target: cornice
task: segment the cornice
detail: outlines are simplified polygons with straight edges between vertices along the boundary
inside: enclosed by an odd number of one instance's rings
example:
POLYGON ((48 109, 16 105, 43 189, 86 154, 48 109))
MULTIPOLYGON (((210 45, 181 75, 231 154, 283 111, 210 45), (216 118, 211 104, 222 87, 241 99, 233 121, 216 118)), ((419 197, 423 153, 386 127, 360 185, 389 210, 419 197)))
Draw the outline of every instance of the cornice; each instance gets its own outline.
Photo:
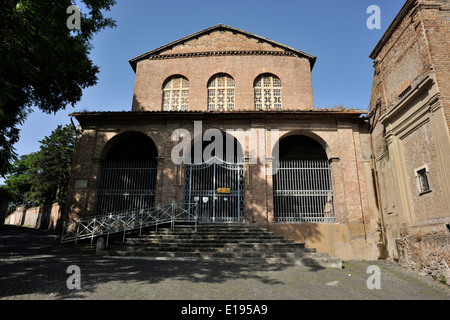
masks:
POLYGON ((299 56, 291 52, 275 51, 210 51, 206 52, 200 52, 184 53, 172 54, 152 55, 148 57, 148 60, 162 60, 166 59, 187 58, 207 57, 212 56, 249 56, 253 55, 257 56, 261 55, 278 56, 287 56, 294 57, 299 56))

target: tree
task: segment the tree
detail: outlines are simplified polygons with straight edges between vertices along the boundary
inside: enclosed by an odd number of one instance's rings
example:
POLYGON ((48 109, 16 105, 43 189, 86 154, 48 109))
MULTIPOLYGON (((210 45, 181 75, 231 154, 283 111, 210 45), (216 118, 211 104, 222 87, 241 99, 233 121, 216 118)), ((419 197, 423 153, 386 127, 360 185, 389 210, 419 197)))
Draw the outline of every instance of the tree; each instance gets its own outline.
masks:
POLYGON ((37 153, 31 153, 29 154, 20 156, 19 158, 15 160, 8 173, 6 176, 5 185, 1 186, 2 192, 8 199, 10 203, 10 207, 16 207, 19 205, 24 204, 28 206, 33 206, 35 202, 30 195, 32 185, 30 173, 36 165, 37 153))
POLYGON ((33 167, 30 173, 30 178, 32 186, 30 192, 29 197, 34 199, 37 205, 42 205, 51 204, 58 201, 64 201, 67 194, 67 189, 69 180, 71 164, 76 140, 76 133, 72 125, 61 126, 60 125, 47 137, 40 141, 41 145, 40 150, 37 154, 33 167))
POLYGON ((5 184, 2 188, 4 193, 9 195, 11 199, 11 206, 15 207, 21 204, 28 206, 38 206, 50 204, 59 201, 64 201, 67 193, 71 165, 76 138, 76 134, 74 128, 70 125, 63 126, 59 125, 51 134, 40 141, 41 145, 39 151, 22 156, 16 160, 14 162, 6 177, 5 184))
POLYGON ((70 16, 67 12, 67 8, 72 5, 71 0, 45 1, 27 0, 2 0, 0 6, 0 160, 0 175, 4 176, 17 156, 13 146, 19 139, 20 131, 19 127, 25 120, 28 114, 36 108, 46 113, 51 114, 63 109, 69 104, 73 106, 82 98, 82 89, 95 85, 99 68, 88 58, 92 47, 90 43, 94 34, 102 29, 116 26, 112 19, 103 17, 102 9, 108 11, 115 4, 115 0, 83 0, 87 12, 81 12, 81 29, 69 30, 66 23, 70 16))

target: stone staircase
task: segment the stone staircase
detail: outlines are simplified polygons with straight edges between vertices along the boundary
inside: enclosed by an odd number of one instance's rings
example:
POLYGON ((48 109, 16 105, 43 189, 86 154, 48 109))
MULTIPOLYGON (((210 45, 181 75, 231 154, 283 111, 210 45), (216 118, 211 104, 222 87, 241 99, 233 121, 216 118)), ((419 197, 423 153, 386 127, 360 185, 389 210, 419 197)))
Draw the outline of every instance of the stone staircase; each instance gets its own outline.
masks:
POLYGON ((128 237, 125 243, 117 243, 100 252, 103 256, 126 257, 137 257, 158 260, 198 260, 245 263, 286 264, 312 266, 331 268, 342 268, 342 262, 340 258, 329 257, 327 253, 318 253, 315 249, 305 248, 304 244, 297 243, 260 228, 244 223, 228 223, 224 224, 200 223, 196 231, 186 226, 175 228, 173 232, 169 229, 160 228, 158 232, 152 231, 145 235, 128 237))

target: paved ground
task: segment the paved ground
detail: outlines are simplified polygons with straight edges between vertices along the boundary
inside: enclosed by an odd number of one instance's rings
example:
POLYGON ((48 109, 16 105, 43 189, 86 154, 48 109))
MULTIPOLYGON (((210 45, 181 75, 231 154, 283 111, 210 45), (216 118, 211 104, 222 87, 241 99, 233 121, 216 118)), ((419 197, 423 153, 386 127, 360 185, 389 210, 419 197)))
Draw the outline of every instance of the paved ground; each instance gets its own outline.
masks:
POLYGON ((264 300, 355 299, 372 300, 376 299, 389 300, 450 300, 450 288, 424 276, 417 275, 390 262, 382 261, 371 262, 353 261, 344 262, 344 269, 325 269, 318 267, 280 266, 267 266, 210 262, 168 261, 156 261, 104 258, 94 255, 90 249, 59 244, 52 235, 42 231, 19 227, 5 226, 0 232, 0 300, 18 299, 23 300, 99 299, 104 300, 114 299, 189 300, 264 300), (378 265, 381 271, 381 289, 368 289, 366 283, 369 276, 366 269, 371 265, 378 265), (72 265, 76 265, 80 268, 81 276, 80 281, 81 289, 68 289, 66 282, 69 276, 66 269, 72 265))

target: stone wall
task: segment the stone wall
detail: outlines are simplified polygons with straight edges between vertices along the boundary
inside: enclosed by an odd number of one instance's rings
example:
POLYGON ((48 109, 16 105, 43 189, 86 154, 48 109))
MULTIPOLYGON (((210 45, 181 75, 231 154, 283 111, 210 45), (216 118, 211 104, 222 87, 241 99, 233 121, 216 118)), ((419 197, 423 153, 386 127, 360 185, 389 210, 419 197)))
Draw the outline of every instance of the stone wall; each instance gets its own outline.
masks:
POLYGON ((445 221, 438 221, 423 223, 418 223, 414 225, 405 226, 400 229, 400 236, 396 241, 397 249, 399 253, 398 261, 403 266, 414 270, 422 274, 428 274, 440 281, 445 282, 450 286, 450 222, 450 218, 445 221))
POLYGON ((63 205, 62 203, 54 203, 53 205, 38 207, 27 208, 24 206, 18 206, 15 212, 7 216, 5 220, 5 224, 23 226, 40 229, 47 230, 61 230, 61 217, 62 213, 63 205))

